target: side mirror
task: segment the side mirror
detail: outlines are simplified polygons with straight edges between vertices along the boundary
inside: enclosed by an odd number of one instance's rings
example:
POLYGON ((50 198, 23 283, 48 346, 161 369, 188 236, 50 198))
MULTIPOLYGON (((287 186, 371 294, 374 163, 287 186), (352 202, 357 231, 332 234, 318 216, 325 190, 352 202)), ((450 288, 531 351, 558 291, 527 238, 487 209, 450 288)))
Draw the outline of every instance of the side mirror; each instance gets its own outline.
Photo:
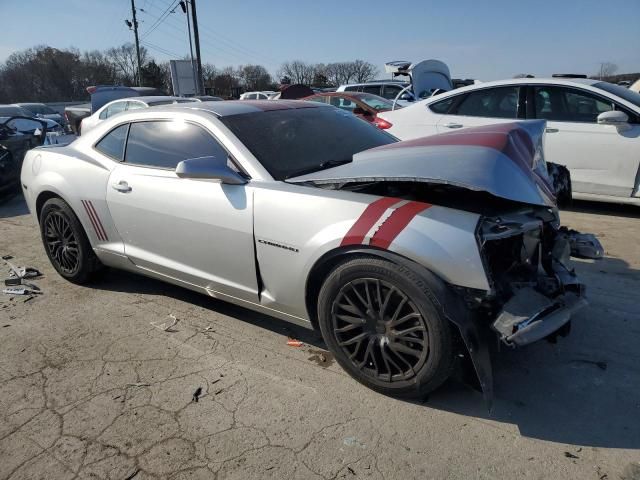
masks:
POLYGON ((237 172, 228 166, 226 157, 219 157, 210 156, 188 159, 180 162, 176 167, 175 173, 179 178, 202 179, 213 179, 218 180, 224 184, 238 185, 247 183, 247 179, 237 172))
POLYGON ((408 101, 413 101, 413 98, 407 91, 400 96, 399 100, 408 101))
POLYGON ((603 125, 612 125, 618 127, 627 125, 629 120, 627 114, 621 111, 617 110, 610 111, 604 112, 598 115, 597 119, 597 123, 603 125))

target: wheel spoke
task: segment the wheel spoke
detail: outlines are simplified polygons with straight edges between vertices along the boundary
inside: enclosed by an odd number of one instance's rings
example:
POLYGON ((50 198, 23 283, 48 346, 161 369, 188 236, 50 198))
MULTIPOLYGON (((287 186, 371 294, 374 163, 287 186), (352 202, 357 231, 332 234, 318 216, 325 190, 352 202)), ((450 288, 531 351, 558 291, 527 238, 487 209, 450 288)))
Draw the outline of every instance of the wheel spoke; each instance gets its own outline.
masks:
POLYGON ((350 316, 351 315, 335 314, 336 318, 349 323, 351 324, 360 325, 365 323, 365 321, 363 318, 350 316))
POLYGON ((422 353, 421 351, 409 347, 401 343, 395 342, 389 342, 389 346, 391 350, 397 353, 402 353, 416 357, 420 357, 422 353))
POLYGON ((355 323, 351 323, 343 327, 337 328, 336 327, 335 332, 340 333, 345 333, 361 327, 361 325, 355 323))
POLYGON ((363 332, 349 339, 339 343, 340 346, 344 346, 351 345, 359 341, 361 341, 370 335, 366 332, 363 332))

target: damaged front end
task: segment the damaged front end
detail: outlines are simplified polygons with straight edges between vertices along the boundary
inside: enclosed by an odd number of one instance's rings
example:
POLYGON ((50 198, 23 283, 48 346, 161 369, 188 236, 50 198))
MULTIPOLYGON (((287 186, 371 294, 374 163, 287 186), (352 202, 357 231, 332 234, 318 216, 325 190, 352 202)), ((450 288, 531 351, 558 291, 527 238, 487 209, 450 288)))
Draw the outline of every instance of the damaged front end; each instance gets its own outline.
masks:
POLYGON ((571 317, 574 312, 586 305, 585 288, 569 265, 570 255, 591 258, 601 258, 603 249, 596 238, 560 228, 556 209, 531 209, 513 213, 483 217, 479 224, 477 234, 479 246, 492 289, 477 307, 490 320, 491 326, 504 344, 511 346, 523 346, 553 335, 568 333, 571 317))

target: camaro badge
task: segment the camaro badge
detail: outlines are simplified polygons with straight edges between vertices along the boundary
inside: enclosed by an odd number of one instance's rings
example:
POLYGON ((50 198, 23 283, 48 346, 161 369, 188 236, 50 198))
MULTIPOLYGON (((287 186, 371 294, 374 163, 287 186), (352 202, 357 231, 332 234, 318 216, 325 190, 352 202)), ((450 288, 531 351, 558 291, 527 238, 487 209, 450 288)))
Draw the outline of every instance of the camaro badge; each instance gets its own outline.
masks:
POLYGON ((270 241, 268 240, 258 239, 259 243, 291 251, 297 253, 299 252, 299 249, 291 246, 275 242, 270 241))

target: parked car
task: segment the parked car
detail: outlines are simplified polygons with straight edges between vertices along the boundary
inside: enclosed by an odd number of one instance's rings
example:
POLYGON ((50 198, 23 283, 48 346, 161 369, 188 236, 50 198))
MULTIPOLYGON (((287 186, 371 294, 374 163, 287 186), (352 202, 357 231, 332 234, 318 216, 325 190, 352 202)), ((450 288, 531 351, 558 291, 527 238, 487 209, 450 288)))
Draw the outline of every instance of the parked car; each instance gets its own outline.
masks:
POLYGON ((279 93, 280 92, 268 91, 254 91, 252 92, 246 92, 240 95, 239 100, 267 100, 272 95, 279 93))
POLYGON ((629 86, 629 90, 633 91, 640 94, 640 79, 639 79, 629 86))
POLYGON ((44 118, 55 121, 55 122, 64 127, 66 123, 64 116, 52 108, 48 106, 43 103, 18 103, 13 104, 29 112, 34 116, 38 118, 44 118))
POLYGON ((100 123, 116 114, 126 111, 156 106, 173 104, 178 103, 191 103, 198 102, 198 100, 183 97, 161 96, 148 96, 144 97, 128 97, 111 101, 100 108, 90 116, 83 119, 81 125, 81 132, 85 133, 100 123))
POLYGON ((223 98, 215 96, 205 95, 201 96, 186 97, 193 100, 204 102, 205 101, 221 101, 224 99, 223 98))
POLYGON ((27 154, 21 176, 26 203, 38 222, 46 252, 59 275, 72 282, 84 283, 105 264, 161 279, 270 315, 319 329, 338 362, 355 379, 380 392, 405 396, 423 396, 438 387, 451 373, 459 354, 472 359, 486 394, 491 395, 491 366, 486 337, 493 335, 512 346, 525 345, 554 333, 567 333, 570 314, 585 304, 584 287, 568 264, 570 233, 561 229, 542 149, 543 122, 510 125, 400 143, 388 133, 330 106, 312 102, 286 101, 188 103, 125 112, 109 119, 67 146, 32 150, 27 154))
MULTIPOLYGON (((394 80, 373 81, 339 86, 337 91, 356 91, 374 94, 395 102, 401 105, 406 105, 410 103, 454 88, 448 66, 442 61, 432 59, 415 63, 404 61, 386 62, 384 71, 391 74, 394 80), (407 77, 407 81, 396 81, 396 77, 407 77)), ((468 80, 459 80, 460 83, 468 80)))
MULTIPOLYGON (((393 81, 377 81, 373 82, 359 83, 341 85, 337 88, 336 92, 347 92, 351 93, 360 92, 374 95, 393 101, 404 88, 410 86, 409 82, 393 81)), ((411 91, 405 91, 398 99, 398 103, 401 105, 406 105, 417 100, 411 91)))
POLYGON ((153 87, 136 87, 114 86, 89 86, 86 91, 91 95, 91 102, 83 104, 74 105, 66 107, 64 115, 71 131, 77 135, 81 134, 81 126, 82 120, 98 110, 107 103, 113 100, 124 98, 140 96, 165 96, 165 92, 153 87))
POLYGON ((62 133, 63 127, 58 123, 51 119, 35 117, 31 112, 14 105, 0 105, 0 121, 6 121, 9 117, 14 117, 11 126, 20 132, 29 134, 33 134, 35 130, 42 127, 43 121, 48 132, 58 132, 62 133))
POLYGON ((390 124, 388 131, 402 140, 411 139, 469 127, 507 122, 519 119, 541 119, 547 121, 546 156, 551 161, 570 169, 574 198, 635 204, 640 206, 640 95, 624 87, 596 80, 572 78, 523 78, 484 83, 451 91, 415 104, 396 112, 384 112, 379 115, 390 124))
POLYGON ((0 195, 9 190, 19 189, 19 183, 20 175, 23 159, 27 151, 36 146, 41 145, 46 134, 46 122, 40 119, 33 119, 26 117, 8 117, 0 120, 0 195), (32 126, 34 133, 22 133, 12 126, 20 119, 31 122, 39 127, 32 126), (41 130, 38 134, 34 132, 41 130))
POLYGON ((379 125, 379 122, 385 122, 377 116, 379 112, 391 110, 393 106, 393 102, 379 96, 366 93, 354 92, 327 92, 323 93, 317 93, 303 99, 306 101, 311 101, 321 103, 327 103, 343 110, 348 111, 365 120, 376 125, 380 128, 384 129, 385 125, 379 125))

